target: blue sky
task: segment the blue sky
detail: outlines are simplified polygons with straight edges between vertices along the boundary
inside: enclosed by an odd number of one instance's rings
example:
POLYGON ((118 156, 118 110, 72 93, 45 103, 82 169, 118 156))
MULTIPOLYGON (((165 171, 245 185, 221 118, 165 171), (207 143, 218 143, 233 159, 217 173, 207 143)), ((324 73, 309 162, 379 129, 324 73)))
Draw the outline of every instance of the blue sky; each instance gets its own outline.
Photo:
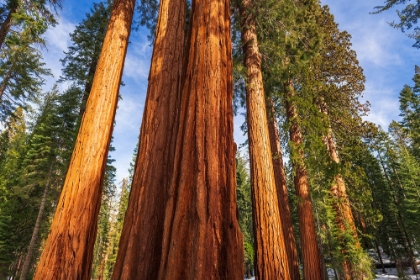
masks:
MULTIPOLYGON (((392 119, 398 120, 399 110, 398 95, 404 84, 412 84, 412 78, 414 74, 414 64, 420 64, 419 57, 420 51, 412 47, 414 41, 408 38, 402 32, 391 27, 386 23, 396 19, 395 10, 376 15, 371 15, 374 6, 382 5, 385 0, 321 0, 322 4, 330 5, 330 10, 339 26, 340 30, 347 30, 352 36, 353 48, 357 53, 360 64, 364 69, 366 80, 364 98, 371 102, 371 112, 367 119, 386 128, 392 119)), ((119 101, 114 132, 114 144, 116 151, 112 153, 117 171, 117 185, 121 182, 123 178, 128 176, 128 171, 139 134, 147 85, 147 80, 152 49, 147 39, 148 30, 140 29, 131 33, 130 43, 126 59, 123 80, 126 85, 119 90, 123 99, 119 101)), ((94 1, 77 1, 63 0, 63 8, 60 12, 59 24, 45 34, 48 44, 47 49, 44 53, 45 61, 54 74, 54 78, 49 80, 44 90, 50 90, 54 82, 60 76, 62 67, 59 61, 71 43, 69 35, 90 9, 94 1)), ((239 128, 243 121, 243 117, 239 116, 235 118, 235 141, 241 144, 244 140, 243 132, 239 128)), ((63 89, 68 85, 64 84, 60 86, 63 89)))

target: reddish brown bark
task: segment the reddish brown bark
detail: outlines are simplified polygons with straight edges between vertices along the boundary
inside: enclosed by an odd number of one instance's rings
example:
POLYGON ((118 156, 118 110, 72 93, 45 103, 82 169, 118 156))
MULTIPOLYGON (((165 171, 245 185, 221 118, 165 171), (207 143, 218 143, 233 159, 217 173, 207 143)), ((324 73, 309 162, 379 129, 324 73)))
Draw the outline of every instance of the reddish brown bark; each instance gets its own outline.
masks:
POLYGON ((266 101, 267 107, 267 113, 271 152, 273 157, 273 162, 274 174, 278 199, 278 203, 281 216, 282 225, 289 265, 291 279, 300 279, 299 262, 296 244, 296 240, 294 234, 292 216, 289 202, 287 184, 282 155, 279 130, 272 99, 267 97, 266 101))
POLYGON ((318 245, 313 214, 306 168, 304 162, 304 152, 302 147, 303 141, 301 128, 299 124, 299 118, 296 106, 293 101, 294 93, 294 88, 291 82, 284 84, 287 118, 290 126, 289 130, 292 153, 291 157, 294 174, 294 181, 298 202, 298 215, 301 241, 304 280, 319 280, 324 278, 318 245))
POLYGON ((259 279, 290 279, 289 264, 287 257, 286 248, 282 226, 282 220, 280 215, 275 182, 269 135, 265 102, 265 98, 261 68, 261 57, 259 52, 255 22, 252 15, 249 11, 252 7, 251 0, 242 0, 240 8, 241 14, 241 18, 242 40, 244 45, 245 65, 247 69, 246 82, 246 101, 251 181, 252 191, 253 214, 256 264, 256 277, 259 279))
POLYGON ((147 96, 141 130, 139 147, 129 201, 119 246, 119 251, 113 273, 113 279, 157 279, 162 255, 162 243, 165 208, 168 198, 168 191, 172 176, 174 162, 175 144, 179 117, 180 89, 182 70, 184 46, 185 12, 185 0, 162 0, 157 24, 156 35, 150 70, 147 96))
POLYGON ((12 15, 17 12, 19 6, 18 5, 19 2, 17 1, 12 1, 13 3, 6 18, 2 24, 1 23, 0 32, 0 49, 2 49, 4 43, 7 35, 9 32, 12 25, 12 15))
POLYGON ((48 238, 37 269, 34 279, 90 279, 93 251, 96 235, 97 223, 102 191, 102 185, 107 156, 117 104, 118 94, 134 8, 135 0, 115 0, 113 9, 92 87, 68 171, 48 238))
POLYGON ((237 219, 236 200, 235 149, 233 140, 232 73, 230 26, 230 4, 228 0, 193 0, 191 8, 191 21, 187 45, 186 65, 182 90, 179 130, 177 135, 174 173, 169 192, 169 199, 165 212, 162 258, 158 279, 192 279, 243 279, 243 242, 237 219))
MULTIPOLYGON (((340 174, 337 174, 330 189, 335 202, 334 209, 336 213, 336 225, 343 236, 349 229, 356 243, 354 245, 360 248, 360 244, 357 233, 353 215, 352 213, 349 199, 347 195, 346 185, 344 180, 340 174)), ((328 150, 331 160, 336 164, 340 164, 340 159, 338 154, 331 127, 327 129, 327 134, 324 138, 324 142, 328 150)), ((352 264, 346 259, 342 264, 343 271, 341 277, 348 280, 361 278, 353 273, 352 264)), ((320 108, 322 113, 328 116, 328 111, 325 104, 321 104, 320 108)), ((346 250, 343 248, 343 254, 346 254, 346 250)))

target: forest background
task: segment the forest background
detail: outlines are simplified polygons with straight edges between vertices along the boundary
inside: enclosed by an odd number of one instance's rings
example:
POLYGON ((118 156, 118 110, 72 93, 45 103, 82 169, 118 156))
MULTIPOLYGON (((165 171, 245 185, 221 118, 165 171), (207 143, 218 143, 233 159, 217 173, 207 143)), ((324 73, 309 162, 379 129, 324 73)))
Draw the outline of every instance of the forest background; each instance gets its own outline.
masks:
MULTIPOLYGON (((352 48, 356 51, 360 66, 364 69, 366 79, 364 95, 364 100, 368 100, 371 104, 371 110, 366 119, 380 125, 385 131, 392 120, 400 121, 398 96, 404 84, 412 85, 412 78, 414 74, 414 65, 419 56, 417 49, 412 47, 414 40, 409 38, 399 30, 391 27, 388 23, 398 19, 394 9, 377 14, 371 14, 376 6, 384 5, 382 0, 367 1, 363 0, 346 1, 322 0, 322 5, 328 5, 341 31, 347 30, 352 36, 352 48)), ((117 186, 121 183, 123 178, 128 177, 128 171, 137 142, 143 113, 152 48, 151 44, 147 37, 150 32, 144 27, 139 26, 138 30, 132 32, 124 69, 123 80, 125 86, 121 87, 120 92, 122 98, 119 102, 116 118, 116 123, 113 134, 115 151, 111 155, 115 161, 117 186)), ((92 1, 78 1, 76 5, 74 1, 65 0, 62 4, 64 8, 60 11, 57 26, 48 30, 45 35, 47 42, 47 48, 43 53, 46 67, 51 69, 55 78, 49 78, 44 90, 50 90, 57 78, 61 76, 63 67, 59 59, 64 57, 64 53, 71 44, 70 34, 92 8, 92 1)), ((239 127, 245 122, 242 114, 236 114, 234 121, 234 138, 238 145, 244 142, 246 137, 239 127)), ((65 89, 69 84, 64 83, 59 86, 65 89)), ((134 15, 137 22, 140 16, 134 15)))
MULTIPOLYGON (((330 4, 332 14, 336 14, 336 20, 341 31, 347 30, 353 37, 353 44, 350 48, 346 41, 351 37, 344 32, 340 34, 345 41, 333 42, 338 49, 329 49, 331 45, 328 36, 322 38, 324 46, 322 58, 326 58, 327 62, 321 65, 317 59, 312 60, 309 65, 307 60, 317 49, 318 38, 311 28, 317 26, 322 26, 330 32, 336 30, 335 24, 329 25, 333 22, 331 17, 319 18, 315 26, 310 19, 306 24, 305 9, 300 9, 305 14, 294 15, 291 22, 296 21, 296 29, 306 37, 293 37, 294 32, 284 29, 285 48, 279 48, 279 43, 273 40, 273 45, 267 44, 262 46, 269 50, 286 51, 287 56, 283 62, 288 66, 290 58, 293 66, 280 75, 276 72, 269 72, 267 86, 269 90, 271 80, 282 78, 287 78, 287 82, 282 82, 286 96, 285 107, 290 126, 289 134, 292 142, 289 146, 290 150, 286 155, 286 159, 290 157, 295 170, 291 173, 290 162, 286 161, 286 171, 290 177, 294 171, 295 183, 300 181, 295 178, 303 178, 305 168, 299 158, 303 153, 300 149, 299 128, 296 122, 293 94, 290 90, 292 83, 288 75, 297 75, 297 81, 296 90, 303 94, 299 104, 299 108, 303 114, 302 123, 306 140, 305 144, 312 148, 307 155, 311 182, 315 191, 313 195, 316 206, 312 209, 309 201, 301 196, 300 186, 296 186, 296 196, 291 192, 291 208, 298 206, 301 241, 298 245, 302 250, 305 279, 320 279, 321 271, 316 263, 317 269, 309 268, 315 261, 308 262, 308 247, 314 248, 323 247, 324 252, 320 254, 328 265, 335 268, 342 266, 338 273, 349 279, 357 276, 372 278, 370 262, 361 261, 361 257, 365 255, 357 238, 351 215, 347 206, 345 189, 340 172, 344 172, 344 178, 348 181, 352 205, 356 214, 357 224, 361 229, 363 245, 367 249, 374 245, 379 252, 377 239, 371 239, 373 235, 380 235, 380 241, 387 245, 396 258, 395 265, 400 268, 408 262, 417 268, 414 255, 419 249, 411 247, 418 238, 417 217, 420 194, 417 185, 420 168, 418 162, 419 151, 418 146, 418 102, 414 100, 416 106, 414 114, 403 102, 411 102, 407 99, 403 100, 398 95, 405 84, 412 85, 412 79, 416 57, 416 49, 412 47, 414 41, 408 38, 398 30, 392 29, 388 23, 396 18, 395 11, 389 11, 376 16, 371 14, 375 6, 383 4, 379 2, 366 4, 361 2, 331 3, 325 1, 320 4, 330 4), (350 119, 348 113, 352 114, 356 111, 364 115, 368 108, 357 102, 357 95, 363 91, 364 97, 362 102, 370 102, 370 113, 364 118, 387 129, 392 120, 400 121, 400 125, 396 123, 390 126, 392 139, 380 131, 377 135, 373 126, 364 124, 360 130, 350 119), (353 73, 355 80, 335 80, 335 70, 337 75, 344 75, 351 67, 341 64, 340 51, 344 49, 349 59, 354 58, 356 53, 366 76, 365 90, 358 86, 359 82, 364 83, 364 78, 360 70, 353 73), (328 107, 329 98, 334 100, 337 96, 326 88, 321 87, 321 91, 312 98, 304 95, 318 87, 320 81, 326 84, 330 81, 344 87, 342 91, 344 99, 337 99, 341 107, 328 107), (301 219, 312 215, 312 210, 316 216, 318 228, 318 237, 322 239, 323 246, 314 242, 315 232, 313 222, 307 223, 301 219), (339 127, 335 132, 339 150, 349 145, 350 150, 341 150, 344 164, 338 169, 339 161, 331 129, 334 125, 339 127), (328 189, 331 174, 335 174, 333 185, 328 189), (356 87, 349 92, 345 92, 346 84, 356 87), (339 191, 344 200, 336 194, 337 186, 344 189, 339 191), (305 230, 308 223, 314 232, 309 233, 305 230), (326 126, 325 117, 330 118, 331 126, 326 126), (362 143, 357 137, 363 136, 368 143, 362 143), (304 242, 311 238, 311 246, 306 246, 304 242), (308 209, 310 213, 302 214, 303 208, 308 209), (404 119, 399 118, 399 114, 405 112, 404 119), (325 154, 325 144, 328 148, 329 155, 325 154), (339 206, 343 206, 344 215, 339 210, 339 206), (306 277, 316 270, 313 277, 306 277), (346 220, 348 224, 341 222, 344 216, 346 220), (343 107, 340 102, 349 102, 343 107), (381 214, 377 211, 376 207, 380 207, 381 214), (377 156, 377 160, 372 158, 372 154, 377 156), (296 50, 301 46, 304 51, 296 50), (308 105, 313 102, 318 106, 308 105), (313 113, 317 118, 310 118, 313 113), (298 60, 293 62, 294 57, 298 60), (335 220, 335 224, 330 223, 335 220), (358 268, 354 270, 349 268, 358 268)), ((95 18, 96 13, 87 21, 83 20, 94 4, 90 2, 84 2, 76 6, 67 1, 62 1, 57 9, 57 22, 55 28, 50 29, 44 34, 47 27, 41 20, 37 19, 38 14, 27 13, 23 10, 15 16, 15 20, 22 23, 16 30, 12 29, 6 40, 7 50, 3 52, 6 58, 10 53, 10 60, 4 60, 1 70, 4 78, 0 91, 3 112, 7 114, 13 113, 17 116, 16 120, 7 117, 6 127, 0 138, 5 145, 0 152, 2 166, 0 174, 0 186, 4 193, 1 209, 2 215, 0 221, 0 249, 9 254, 1 256, 0 260, 4 263, 2 270, 11 271, 17 276, 21 269, 21 279, 25 279, 30 262, 35 238, 42 226, 41 249, 46 232, 47 221, 40 223, 45 204, 48 212, 57 206, 55 196, 60 192, 61 182, 66 171, 66 165, 73 148, 71 143, 79 124, 78 120, 85 110, 84 103, 90 90, 94 91, 90 80, 79 76, 78 71, 84 69, 92 76, 98 62, 94 59, 87 63, 83 63, 84 57, 71 44, 87 44, 95 49, 88 55, 98 54, 109 10, 105 9, 100 10, 105 14, 99 18, 95 18), (46 63, 36 70, 42 75, 52 72, 46 83, 41 79, 27 82, 15 79, 20 76, 12 72, 19 64, 19 59, 26 58, 31 68, 41 57, 37 52, 37 48, 42 48, 43 59, 46 63), (16 104, 26 105, 19 100, 21 91, 25 87, 29 95, 37 92, 33 89, 41 85, 43 93, 31 100, 32 109, 28 108, 24 112, 20 108, 15 111, 16 104), (29 240, 29 230, 32 230, 33 222, 29 221, 33 218, 35 212, 30 207, 37 209, 40 204, 38 215, 26 258, 24 255, 25 247, 29 240), (82 38, 77 37, 80 31, 87 27, 89 33, 93 24, 98 26, 98 33, 90 33, 82 38), (26 42, 27 38, 36 40, 36 47, 15 45, 15 42, 26 42), (27 234, 22 233, 20 228, 26 228, 27 234), (18 51, 25 49, 24 56, 18 51), (39 31, 43 38, 36 37, 39 31), (8 265, 12 257, 14 262, 8 265), (20 238, 16 233, 26 237, 20 238), (21 221, 22 225, 15 225, 21 221), (11 248, 18 245, 18 249, 11 248), (29 126, 29 131, 24 127, 29 126), (57 157, 54 152, 59 153, 57 157), (15 96, 16 100, 10 97, 15 96)), ((134 18, 134 27, 126 60, 122 85, 120 92, 121 98, 117 115, 111 151, 117 151, 111 154, 108 162, 114 165, 108 165, 105 175, 102 203, 99 219, 99 228, 94 253, 94 275, 99 277, 111 271, 115 256, 119 229, 124 216, 126 200, 130 183, 123 179, 133 174, 132 161, 142 117, 148 80, 149 64, 152 49, 148 30, 139 26, 138 21, 143 20, 137 13, 134 18), (123 187, 119 207, 114 199, 120 199, 115 194, 117 190, 116 185, 123 187)), ((261 134, 253 134, 251 124, 253 109, 249 109, 257 102, 247 100, 250 156, 251 177, 247 175, 245 170, 247 165, 241 156, 237 156, 238 171, 235 178, 238 183, 237 193, 240 223, 244 233, 245 257, 244 262, 249 273, 253 257, 252 249, 248 250, 251 245, 252 229, 249 216, 250 212, 248 195, 243 194, 249 190, 249 177, 253 187, 253 203, 254 211, 259 211, 259 205, 268 205, 262 196, 261 201, 255 199, 255 190, 259 190, 255 169, 255 157, 255 139, 261 134)), ((102 111, 90 111, 90 119, 85 115, 84 120, 95 120, 98 124, 98 129, 85 133, 82 126, 80 135, 88 135, 97 142, 101 143, 104 123, 111 127, 111 121, 107 122, 98 117, 102 111)), ((247 138, 242 130, 244 122, 244 109, 239 108, 235 118, 235 139, 240 148, 247 138)), ((120 82, 110 82, 118 76, 111 73, 109 76, 97 75, 102 81, 93 84, 102 86, 104 92, 111 92, 109 85, 114 84, 115 101, 120 82)), ((243 46, 237 39, 238 32, 233 29, 234 44, 234 55, 236 71, 234 75, 240 75, 241 67, 237 60, 238 46, 243 46)), ((86 226, 86 232, 96 232, 95 217, 86 217, 87 225, 92 227, 91 231, 86 226)), ((242 93, 240 79, 235 81, 235 94, 237 98, 242 93)), ((256 246, 264 247, 258 232, 254 227, 256 246)), ((416 65, 416 86, 413 90, 418 94, 419 86, 419 69, 416 65)), ((264 63, 271 59, 278 62, 278 57, 270 58, 270 53, 262 53, 264 63)), ((122 55, 115 54, 117 50, 121 51, 121 47, 112 49, 112 56, 122 61, 122 55)), ((39 11, 42 18, 48 18, 49 12, 43 9, 41 4, 39 11)), ((104 99, 102 105, 96 106, 101 110, 112 103, 108 99, 104 99)), ((95 208, 99 211, 100 192, 96 191, 95 208)), ((154 18, 153 9, 143 8, 143 13, 154 18)), ((262 21, 262 25, 268 30, 273 26, 278 26, 270 22, 262 21)), ((146 164, 137 164, 135 174, 139 174, 146 164)), ((95 189, 83 179, 78 179, 78 182, 83 182, 90 187, 80 189, 87 190, 95 189)), ((90 162, 100 149, 91 149, 95 153, 87 157, 90 162)), ((256 249, 257 265, 264 264, 264 260, 258 260, 259 249, 256 249)), ((401 94, 407 95, 412 91, 407 85, 401 94)), ((114 44, 124 36, 120 36, 108 41, 114 44)), ((64 229, 72 228, 69 222, 63 222, 64 229)), ((149 85, 160 85, 164 80, 153 84, 153 74, 149 85)), ((78 175, 81 168, 70 164, 78 175)), ((274 11, 286 12, 288 5, 274 11)), ((0 36, 5 33, 3 29, 8 19, 4 20, 0 36)), ((158 130, 159 124, 150 126, 151 130, 158 130)), ((254 127, 264 127, 261 123, 255 122, 254 127)), ((41 263, 40 268, 50 266, 45 262, 41 263)), ((109 69, 117 68, 115 63, 111 63, 109 69)), ((91 268, 82 269, 82 273, 88 273, 91 268)), ((257 116, 265 116, 265 111, 260 111, 257 116)), ((236 99, 235 106, 244 101, 236 99)), ((243 149, 242 156, 246 157, 247 151, 243 149)), ((279 22, 288 20, 284 15, 279 22)), ((270 242, 266 249, 277 242, 270 242)), ((126 218, 126 224, 131 225, 130 220, 126 218)), ((89 246, 93 246, 93 240, 89 240, 89 246)), ((100 8, 102 4, 95 5, 95 9, 100 8)), ((90 96, 88 106, 94 99, 90 96)), ((84 207, 91 202, 79 204, 84 207)), ((24 2, 29 5, 39 2, 24 2)), ((312 14, 321 17, 321 12, 312 14)), ((156 158, 156 154, 151 158, 146 163, 156 158)), ((267 184, 262 183, 263 189, 267 188, 267 184)), ((121 249, 122 254, 126 253, 126 249, 121 249)), ((273 33, 273 38, 281 38, 273 33)), ((125 242, 131 238, 121 238, 125 242)), ((276 91, 279 86, 275 86, 272 90, 276 91)), ((161 161, 157 161, 158 166, 161 167, 161 161)), ((76 144, 75 154, 79 151, 76 144)), ((324 8, 324 12, 328 13, 328 8, 324 8)), ((105 163, 105 157, 99 161, 105 163)), ((148 211, 142 211, 145 217, 148 211)), ((53 236, 50 240, 59 240, 53 236)), ((245 63, 248 68, 248 62, 246 57, 245 63)), ((247 92, 252 86, 247 85, 247 92)), ((151 198, 160 197, 152 194, 151 198)), ((2 10, 4 18, 7 13, 2 10)), ((49 24, 54 21, 51 16, 49 24)), ((195 146, 186 144, 187 148, 195 146)), ((204 120, 213 119, 207 116, 204 120)), ((131 199, 135 196, 132 190, 131 199)), ((354 64, 360 63, 353 59, 354 64)), ((243 45, 248 48, 248 42, 243 45)), ((140 151, 146 144, 140 146, 140 151)), ((290 263, 295 263, 290 257, 290 263)), ((284 275, 287 279, 287 269, 284 275)), ((171 121, 167 118, 162 121, 171 121)), ((275 233, 280 235, 281 230, 275 233)), ((402 276, 404 271, 399 270, 402 276)), ((304 4, 309 8, 313 6, 304 4)), ((190 169, 184 167, 183 171, 190 169)), ((238 25, 238 20, 233 22, 238 25)), ((78 144, 84 141, 78 140, 78 144)), ((155 164, 149 164, 152 168, 155 164)), ((220 174, 226 174, 223 170, 220 174)), ((63 197, 67 197, 64 191, 63 197)), ((130 202, 138 200, 134 198, 130 202)), ((159 118, 155 116, 153 120, 159 118)), ((82 195, 77 197, 86 197, 82 195)), ((240 247, 231 245, 236 248, 240 247)))

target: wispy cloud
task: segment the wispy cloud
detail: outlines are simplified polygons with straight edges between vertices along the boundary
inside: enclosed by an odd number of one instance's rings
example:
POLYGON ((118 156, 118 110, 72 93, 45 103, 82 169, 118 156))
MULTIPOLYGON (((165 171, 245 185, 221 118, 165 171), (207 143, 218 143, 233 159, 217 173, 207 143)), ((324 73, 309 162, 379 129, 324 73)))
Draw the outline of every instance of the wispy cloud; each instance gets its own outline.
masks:
MULTIPOLYGON (((133 156, 133 152, 138 140, 143 112, 147 86, 147 78, 142 78, 134 79, 127 77, 126 72, 124 73, 123 79, 127 85, 120 88, 120 94, 123 100, 119 100, 116 116, 116 122, 113 135, 114 139, 113 145, 116 149, 116 152, 110 155, 115 159, 114 165, 117 169, 116 179, 118 183, 124 178, 128 176, 128 170, 133 156)), ((125 60, 128 61, 128 56, 125 60)))
POLYGON ((371 14, 376 6, 384 5, 384 0, 356 0, 350 1, 322 0, 321 3, 329 5, 330 9, 339 25, 340 30, 347 30, 352 36, 353 49, 356 51, 360 64, 363 67, 366 78, 366 89, 364 93, 364 99, 370 101, 371 105, 371 112, 367 119, 381 125, 385 130, 391 121, 399 119, 399 108, 398 95, 404 84, 412 84, 411 80, 414 74, 414 65, 418 60, 418 50, 412 47, 414 41, 409 38, 399 30, 393 28, 387 23, 394 21, 397 17, 395 11, 389 11, 379 14, 371 14))
MULTIPOLYGON (((43 52, 44 60, 46 64, 51 70, 54 77, 48 78, 47 81, 46 88, 47 90, 51 89, 52 85, 57 81, 61 74, 62 65, 60 59, 64 57, 64 51, 67 51, 69 46, 71 45, 71 42, 69 34, 75 30, 75 24, 66 20, 65 18, 59 18, 58 23, 55 27, 50 29, 46 32, 45 36, 47 43, 47 48, 43 52)), ((61 89, 65 88, 69 85, 65 84, 60 85, 61 89)))
POLYGON ((129 46, 125 63, 124 71, 124 75, 127 77, 132 78, 134 82, 142 81, 148 77, 150 65, 150 59, 152 51, 152 47, 150 46, 150 42, 147 41, 146 37, 140 34, 133 32, 131 42, 129 46))

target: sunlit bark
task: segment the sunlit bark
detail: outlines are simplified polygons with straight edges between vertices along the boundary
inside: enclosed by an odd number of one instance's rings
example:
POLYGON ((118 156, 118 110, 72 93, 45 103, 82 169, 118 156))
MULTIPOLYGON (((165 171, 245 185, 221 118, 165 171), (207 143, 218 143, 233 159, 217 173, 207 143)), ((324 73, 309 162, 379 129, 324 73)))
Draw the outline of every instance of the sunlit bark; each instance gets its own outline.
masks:
POLYGON ((94 78, 91 91, 81 125, 63 188, 49 234, 35 274, 34 279, 44 280, 51 279, 90 279, 94 245, 96 236, 98 215, 100 206, 102 191, 102 185, 117 104, 118 94, 134 9, 135 0, 115 0, 111 18, 94 78))

